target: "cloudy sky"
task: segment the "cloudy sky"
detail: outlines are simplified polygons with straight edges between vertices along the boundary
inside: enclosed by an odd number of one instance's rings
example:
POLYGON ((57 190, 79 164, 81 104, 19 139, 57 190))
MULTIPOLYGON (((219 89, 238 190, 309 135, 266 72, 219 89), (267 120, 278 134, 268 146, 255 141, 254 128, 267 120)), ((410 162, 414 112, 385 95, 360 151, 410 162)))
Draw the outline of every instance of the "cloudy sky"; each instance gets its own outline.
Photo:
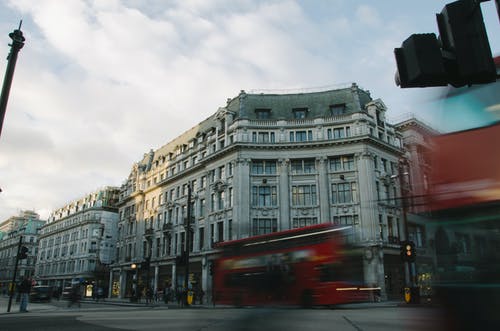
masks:
MULTIPOLYGON (((429 0, 409 1, 394 0, 366 1, 358 0, 146 0, 0 0, 0 69, 0 75, 4 76, 10 40, 8 34, 17 27, 21 18, 26 44, 19 54, 0 142, 0 222, 24 209, 34 210, 46 218, 53 209, 106 185, 120 185, 128 175, 133 163, 141 159, 144 152, 158 148, 212 114, 230 98, 236 96, 240 90, 291 90, 342 85, 353 82, 371 91, 373 98, 381 98, 389 108, 388 116, 395 119, 413 111, 432 123, 433 119, 425 110, 422 101, 429 97, 428 90, 402 90, 394 85, 395 62, 392 50, 413 33, 438 32, 434 17, 448 1, 429 0)), ((494 3, 490 1, 482 5, 492 50, 496 54, 500 52, 499 23, 494 3)))

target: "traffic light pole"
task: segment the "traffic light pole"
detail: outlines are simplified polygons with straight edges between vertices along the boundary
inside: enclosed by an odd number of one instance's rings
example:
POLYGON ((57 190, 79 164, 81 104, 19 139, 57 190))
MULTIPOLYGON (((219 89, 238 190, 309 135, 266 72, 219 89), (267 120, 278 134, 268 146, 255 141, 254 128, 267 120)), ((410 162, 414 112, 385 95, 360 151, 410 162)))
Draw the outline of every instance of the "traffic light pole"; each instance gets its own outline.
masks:
POLYGON ((11 86, 18 53, 23 46, 25 39, 21 30, 22 20, 18 28, 8 35, 12 40, 11 49, 8 55, 7 59, 8 61, 0 98, 0 136, 2 130, 4 118, 6 112, 6 108, 11 86))
POLYGON ((184 297, 186 306, 189 306, 188 296, 189 284, 189 260, 190 246, 191 224, 191 198, 192 194, 191 189, 191 185, 189 182, 188 186, 187 207, 187 218, 185 226, 186 234, 185 260, 185 277, 184 281, 185 289, 185 293, 184 297))
POLYGON ((10 312, 11 308, 12 300, 14 292, 15 283, 17 274, 18 265, 19 261, 19 257, 21 250, 23 236, 21 235, 19 239, 18 247, 16 257, 14 271, 12 281, 10 285, 9 294, 9 300, 8 305, 7 312, 10 312))

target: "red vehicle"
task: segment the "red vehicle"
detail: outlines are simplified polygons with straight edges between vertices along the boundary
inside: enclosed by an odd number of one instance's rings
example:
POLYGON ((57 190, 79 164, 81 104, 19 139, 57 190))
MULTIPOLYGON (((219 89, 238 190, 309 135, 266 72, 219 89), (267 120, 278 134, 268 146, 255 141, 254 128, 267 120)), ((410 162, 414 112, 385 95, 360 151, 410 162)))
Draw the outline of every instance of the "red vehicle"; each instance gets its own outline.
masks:
POLYGON ((363 286, 363 274, 361 254, 357 254, 355 250, 349 249, 345 242, 345 236, 350 227, 336 227, 331 224, 321 224, 312 226, 252 237, 218 244, 220 255, 215 261, 214 270, 214 304, 253 305, 275 304, 311 306, 318 305, 332 305, 353 302, 373 300, 373 293, 380 289, 363 286))

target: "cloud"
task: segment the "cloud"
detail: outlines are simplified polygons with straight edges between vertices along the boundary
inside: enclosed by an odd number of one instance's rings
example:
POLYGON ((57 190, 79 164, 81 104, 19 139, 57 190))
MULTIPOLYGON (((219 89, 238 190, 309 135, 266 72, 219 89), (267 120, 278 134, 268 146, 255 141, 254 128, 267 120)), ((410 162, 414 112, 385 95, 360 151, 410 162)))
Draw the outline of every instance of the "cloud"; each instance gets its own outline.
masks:
POLYGON ((397 19, 389 21, 387 12, 362 3, 353 9, 351 2, 341 0, 317 2, 284 0, 214 0, 168 1, 106 0, 14 0, 0 3, 0 9, 6 8, 25 18, 23 26, 27 41, 19 57, 0 143, 0 187, 5 188, 0 195, 0 220, 10 217, 17 209, 32 208, 46 212, 102 186, 121 184, 136 161, 147 151, 160 147, 214 113, 228 98, 236 96, 241 89, 280 89, 310 87, 357 81, 364 87, 378 90, 374 97, 381 97, 389 106, 392 95, 378 94, 394 84, 392 78, 394 67, 392 51, 410 33, 399 27, 397 19))
POLYGON ((356 16, 359 21, 364 25, 369 26, 376 27, 380 26, 382 21, 381 20, 377 10, 371 6, 367 5, 361 5, 357 7, 356 12, 356 16))

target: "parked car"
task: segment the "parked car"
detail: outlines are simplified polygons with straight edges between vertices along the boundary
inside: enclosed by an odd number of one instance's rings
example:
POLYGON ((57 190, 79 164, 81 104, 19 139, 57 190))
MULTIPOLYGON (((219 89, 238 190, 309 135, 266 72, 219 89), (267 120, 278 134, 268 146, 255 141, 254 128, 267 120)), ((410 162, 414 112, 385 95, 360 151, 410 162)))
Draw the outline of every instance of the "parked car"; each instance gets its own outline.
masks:
POLYGON ((38 302, 47 301, 47 302, 51 301, 52 295, 52 288, 51 286, 47 286, 39 285, 41 286, 36 286, 32 287, 30 294, 30 301, 33 302, 38 302))

